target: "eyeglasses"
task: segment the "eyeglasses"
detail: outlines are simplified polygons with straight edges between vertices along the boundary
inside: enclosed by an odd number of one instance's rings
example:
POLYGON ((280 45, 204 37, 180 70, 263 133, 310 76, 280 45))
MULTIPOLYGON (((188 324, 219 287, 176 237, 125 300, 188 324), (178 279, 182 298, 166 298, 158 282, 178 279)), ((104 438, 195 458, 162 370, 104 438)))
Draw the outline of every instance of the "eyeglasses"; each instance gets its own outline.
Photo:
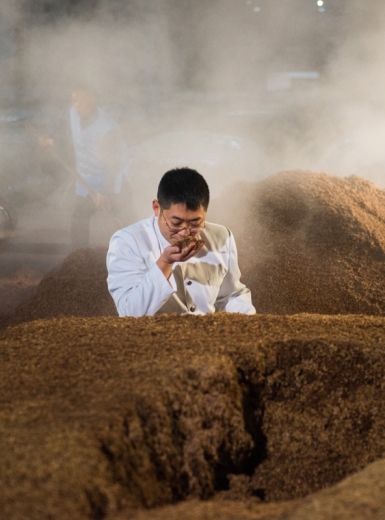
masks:
POLYGON ((199 226, 194 224, 189 224, 185 225, 182 223, 179 225, 169 225, 162 211, 162 215, 166 225, 171 232, 178 233, 185 230, 189 230, 190 233, 194 233, 197 234, 201 232, 205 227, 205 221, 201 222, 199 226))

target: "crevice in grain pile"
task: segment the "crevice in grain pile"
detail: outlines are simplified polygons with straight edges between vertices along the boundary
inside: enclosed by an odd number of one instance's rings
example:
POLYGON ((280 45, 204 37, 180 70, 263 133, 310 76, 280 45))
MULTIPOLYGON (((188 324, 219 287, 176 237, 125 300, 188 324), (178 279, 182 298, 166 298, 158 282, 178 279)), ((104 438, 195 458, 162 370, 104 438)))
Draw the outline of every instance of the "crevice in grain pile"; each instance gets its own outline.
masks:
MULTIPOLYGON (((245 429, 250 435, 253 440, 253 448, 248 459, 244 463, 237 473, 243 474, 249 477, 253 475, 256 469, 267 457, 267 439, 263 431, 264 405, 262 397, 263 385, 259 384, 251 384, 246 374, 242 368, 238 368, 238 372, 240 378, 239 382, 243 391, 243 413, 245 429)), ((251 491, 251 495, 259 497, 263 501, 265 497, 265 491, 262 489, 255 489, 251 491)))
MULTIPOLYGON (((240 385, 239 372, 228 357, 205 363, 193 360, 191 366, 179 372, 165 390, 156 396, 139 395, 134 398, 136 404, 129 417, 113 422, 100 440, 100 448, 106 459, 113 475, 114 481, 127 488, 138 497, 140 506, 151 507, 164 503, 175 503, 191 497, 209 499, 219 492, 228 491, 235 497, 234 489, 237 485, 237 476, 245 475, 249 479, 265 455, 265 439, 261 431, 262 415, 259 410, 259 393, 244 381, 240 385)), ((244 488, 241 494, 242 498, 247 494, 244 488)))

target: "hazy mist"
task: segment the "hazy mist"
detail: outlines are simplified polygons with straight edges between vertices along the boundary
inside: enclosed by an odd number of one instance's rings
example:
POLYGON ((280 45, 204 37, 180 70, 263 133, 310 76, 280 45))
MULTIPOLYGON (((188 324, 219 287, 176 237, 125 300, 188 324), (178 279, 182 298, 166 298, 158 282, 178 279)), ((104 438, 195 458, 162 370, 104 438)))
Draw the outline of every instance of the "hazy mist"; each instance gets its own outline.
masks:
POLYGON ((31 139, 23 134, 23 126, 9 123, 9 113, 43 126, 68 106, 72 86, 85 81, 97 89, 101 102, 121 124, 132 156, 131 182, 138 218, 148 215, 158 181, 165 168, 186 164, 206 175, 215 197, 237 179, 255 181, 280 170, 301 168, 341 175, 358 174, 384 187, 385 157, 382 144, 384 125, 384 8, 379 1, 361 3, 355 0, 325 0, 322 6, 315 0, 197 0, 117 1, 87 0, 75 2, 6 0, 1 4, 1 91, 3 150, 3 161, 25 161, 25 171, 31 170, 31 139), (14 148, 8 147, 11 132, 14 148))

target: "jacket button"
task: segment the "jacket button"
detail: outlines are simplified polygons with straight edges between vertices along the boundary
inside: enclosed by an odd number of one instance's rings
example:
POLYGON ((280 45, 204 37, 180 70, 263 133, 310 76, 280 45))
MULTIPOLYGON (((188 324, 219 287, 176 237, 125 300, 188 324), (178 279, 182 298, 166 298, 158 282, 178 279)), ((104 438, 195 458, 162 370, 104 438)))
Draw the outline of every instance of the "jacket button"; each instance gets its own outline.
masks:
POLYGON ((192 312, 195 312, 196 308, 196 306, 192 305, 190 308, 191 313, 192 312))
POLYGON ((187 285, 191 285, 192 283, 192 282, 190 279, 187 283, 187 285))

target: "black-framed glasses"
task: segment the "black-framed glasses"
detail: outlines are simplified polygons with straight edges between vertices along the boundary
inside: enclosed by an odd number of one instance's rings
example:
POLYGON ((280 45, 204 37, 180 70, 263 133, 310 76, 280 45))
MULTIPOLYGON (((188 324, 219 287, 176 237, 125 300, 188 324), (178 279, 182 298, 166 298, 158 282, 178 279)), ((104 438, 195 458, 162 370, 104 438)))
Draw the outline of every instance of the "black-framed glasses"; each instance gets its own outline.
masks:
POLYGON ((183 222, 179 225, 170 225, 167 221, 162 211, 161 213, 166 225, 171 232, 173 232, 178 233, 182 231, 187 230, 191 233, 197 234, 201 232, 205 227, 205 221, 201 222, 199 225, 193 224, 189 224, 185 225, 183 222))

